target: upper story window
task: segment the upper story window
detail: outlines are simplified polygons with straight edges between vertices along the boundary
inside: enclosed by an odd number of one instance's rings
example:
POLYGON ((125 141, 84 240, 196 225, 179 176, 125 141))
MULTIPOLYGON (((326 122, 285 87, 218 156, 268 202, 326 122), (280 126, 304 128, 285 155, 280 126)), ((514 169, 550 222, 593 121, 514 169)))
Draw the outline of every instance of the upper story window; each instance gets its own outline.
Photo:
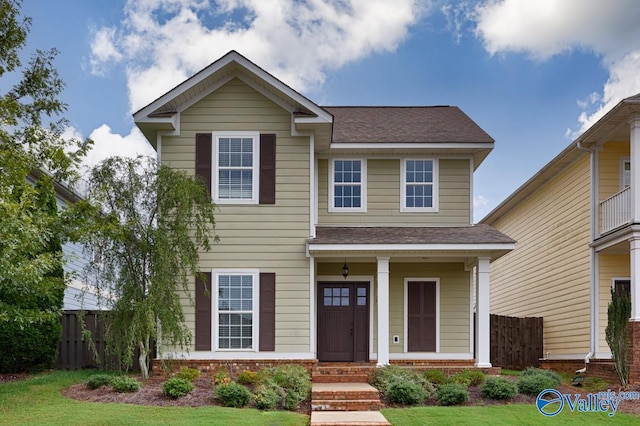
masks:
POLYGON ((223 204, 258 204, 259 172, 259 134, 255 132, 230 132, 218 133, 214 132, 213 137, 214 148, 213 153, 213 197, 215 202, 223 204))
POLYGON ((339 211, 366 212, 366 160, 356 159, 335 159, 330 162, 330 167, 329 174, 330 178, 329 187, 329 211, 335 212, 339 211))
POLYGON ((621 180, 620 184, 622 189, 626 188, 631 186, 631 162, 629 158, 621 158, 621 180))
POLYGON ((401 212, 434 212, 438 211, 438 162, 434 159, 406 159, 401 162, 401 212))

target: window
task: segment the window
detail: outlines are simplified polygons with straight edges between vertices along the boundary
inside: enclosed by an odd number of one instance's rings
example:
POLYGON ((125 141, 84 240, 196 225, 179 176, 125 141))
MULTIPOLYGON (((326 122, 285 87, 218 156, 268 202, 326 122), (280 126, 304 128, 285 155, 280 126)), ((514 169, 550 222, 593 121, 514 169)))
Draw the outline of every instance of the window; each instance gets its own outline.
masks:
POLYGON ((438 164, 436 160, 430 159, 407 159, 402 161, 401 166, 401 212, 433 212, 438 211, 438 164))
POLYGON ((329 199, 329 211, 345 211, 362 212, 366 211, 366 161, 358 159, 336 159, 331 161, 329 174, 330 178, 329 186, 330 190, 329 199))
POLYGON ((214 331, 218 350, 255 350, 256 346, 254 342, 256 335, 257 315, 256 311, 257 299, 258 275, 257 271, 225 271, 215 272, 216 298, 214 305, 216 309, 217 327, 214 331))
POLYGON ((214 202, 225 204, 256 204, 258 200, 258 190, 259 134, 254 132, 227 132, 223 133, 214 133, 213 138, 214 142, 213 163, 214 170, 213 177, 214 202))
POLYGON ((621 178, 620 180, 621 190, 631 186, 631 162, 629 158, 621 158, 621 178))

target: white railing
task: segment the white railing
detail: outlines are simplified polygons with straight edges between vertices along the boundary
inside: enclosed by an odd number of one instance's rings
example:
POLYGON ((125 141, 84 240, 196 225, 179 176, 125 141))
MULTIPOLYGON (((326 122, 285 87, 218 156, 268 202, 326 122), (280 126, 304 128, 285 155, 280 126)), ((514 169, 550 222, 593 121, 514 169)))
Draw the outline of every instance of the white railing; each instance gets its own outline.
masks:
POLYGON ((631 218, 631 194, 630 187, 627 187, 605 200, 601 204, 601 213, 602 221, 601 232, 605 233, 620 226, 630 222, 631 218))

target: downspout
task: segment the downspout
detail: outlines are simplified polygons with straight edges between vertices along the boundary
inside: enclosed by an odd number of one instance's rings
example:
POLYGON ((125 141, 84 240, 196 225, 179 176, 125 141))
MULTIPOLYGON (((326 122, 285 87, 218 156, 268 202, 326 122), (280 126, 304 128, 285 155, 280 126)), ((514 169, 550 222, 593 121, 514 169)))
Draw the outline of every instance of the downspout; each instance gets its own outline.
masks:
MULTIPOLYGON (((596 345, 597 336, 598 308, 597 287, 596 255, 595 248, 590 244, 590 307, 591 311, 590 320, 590 352, 585 355, 584 360, 587 365, 597 350, 596 345)), ((596 202, 598 190, 597 174, 598 166, 598 159, 596 149, 584 147, 582 143, 579 139, 576 143, 577 149, 586 152, 590 153, 590 210, 590 228, 591 226, 590 238, 592 243, 597 236, 598 216, 598 207, 596 202)))

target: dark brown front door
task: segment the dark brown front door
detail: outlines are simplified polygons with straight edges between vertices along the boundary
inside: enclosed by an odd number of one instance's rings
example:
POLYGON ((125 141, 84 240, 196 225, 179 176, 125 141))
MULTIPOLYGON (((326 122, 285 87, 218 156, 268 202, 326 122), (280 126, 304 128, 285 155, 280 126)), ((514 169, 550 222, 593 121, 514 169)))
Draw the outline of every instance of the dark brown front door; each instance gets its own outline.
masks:
POLYGON ((413 352, 436 352, 436 282, 432 281, 410 281, 408 284, 407 300, 408 298, 408 351, 413 352))
POLYGON ((318 355, 319 361, 363 362, 368 361, 369 309, 369 283, 318 283, 318 355))

